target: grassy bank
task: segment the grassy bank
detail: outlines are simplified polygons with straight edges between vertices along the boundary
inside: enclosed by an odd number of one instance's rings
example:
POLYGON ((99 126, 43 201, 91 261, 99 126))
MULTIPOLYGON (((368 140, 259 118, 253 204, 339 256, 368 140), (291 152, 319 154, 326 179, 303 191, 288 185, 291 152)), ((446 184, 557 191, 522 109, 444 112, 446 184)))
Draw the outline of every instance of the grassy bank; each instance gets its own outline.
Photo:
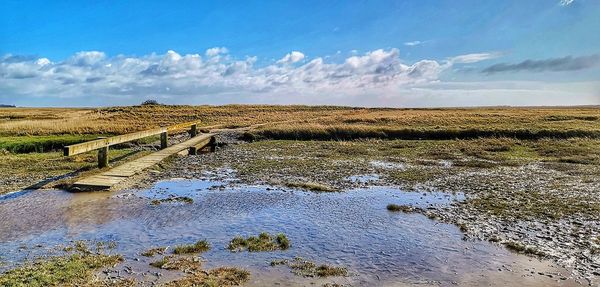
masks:
POLYGON ((387 127, 356 125, 340 125, 328 126, 316 124, 306 124, 304 125, 288 125, 282 126, 266 127, 250 132, 245 136, 249 139, 304 140, 344 140, 367 139, 393 139, 416 140, 442 140, 488 138, 503 138, 528 139, 530 140, 548 138, 563 139, 579 137, 586 138, 600 138, 600 130, 566 129, 555 129, 551 130, 547 129, 538 130, 530 129, 492 129, 488 128, 484 129, 476 129, 472 128, 466 129, 420 129, 387 127))
POLYGON ((65 146, 96 139, 102 135, 87 134, 81 135, 74 135, 68 134, 66 135, 56 135, 34 136, 10 136, 0 137, 0 150, 5 150, 12 153, 28 153, 35 152, 40 153, 54 151, 60 151, 65 146))

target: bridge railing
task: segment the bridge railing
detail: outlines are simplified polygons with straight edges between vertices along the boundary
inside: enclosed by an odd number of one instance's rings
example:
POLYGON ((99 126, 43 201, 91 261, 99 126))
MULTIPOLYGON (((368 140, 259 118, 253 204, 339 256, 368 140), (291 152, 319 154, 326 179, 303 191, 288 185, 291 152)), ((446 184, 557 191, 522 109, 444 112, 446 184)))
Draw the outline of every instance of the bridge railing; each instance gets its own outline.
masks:
POLYGON ((108 150, 110 146, 161 134, 160 135, 161 149, 168 147, 168 134, 174 132, 183 130, 189 128, 189 133, 191 137, 195 137, 198 133, 198 127, 199 121, 194 121, 170 126, 157 128, 121 135, 114 136, 90 141, 72 145, 66 146, 63 149, 64 156, 71 156, 95 150, 98 150, 98 167, 103 168, 108 166, 108 150))

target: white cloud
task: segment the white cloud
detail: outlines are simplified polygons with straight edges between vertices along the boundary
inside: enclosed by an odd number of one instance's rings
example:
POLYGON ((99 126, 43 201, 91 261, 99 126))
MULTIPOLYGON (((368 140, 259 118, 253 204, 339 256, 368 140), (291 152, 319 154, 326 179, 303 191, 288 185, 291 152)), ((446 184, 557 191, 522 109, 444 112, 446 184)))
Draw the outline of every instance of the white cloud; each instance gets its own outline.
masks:
POLYGON ((450 58, 449 61, 453 63, 454 64, 465 64, 474 63, 486 60, 497 58, 501 56, 501 53, 495 52, 491 52, 487 53, 477 53, 461 55, 450 58))
POLYGON ((416 46, 422 44, 422 42, 420 41, 413 41, 409 42, 405 42, 404 45, 407 46, 416 46))
POLYGON ((292 51, 292 52, 285 55, 284 57, 277 61, 277 63, 284 64, 289 64, 298 62, 305 58, 305 55, 302 53, 298 51, 292 51))
POLYGON ((106 56, 105 53, 97 51, 83 51, 77 53, 68 60, 71 64, 79 66, 91 66, 96 64, 103 60, 106 56))
POLYGON ((214 47, 206 50, 205 55, 209 57, 213 57, 218 55, 221 54, 226 54, 229 52, 227 48, 223 47, 214 47))
MULTIPOLYGON (((197 54, 180 54, 171 50, 161 55, 153 54, 141 57, 107 56, 101 52, 80 52, 62 62, 53 62, 48 59, 8 55, 0 58, 0 102, 33 105, 103 105, 136 104, 147 98, 156 98, 167 103, 290 103, 364 105, 368 106, 383 105, 435 105, 435 95, 442 95, 437 105, 452 104, 450 93, 462 99, 461 92, 474 96, 474 104, 484 100, 466 87, 437 89, 445 83, 440 81, 440 74, 458 63, 471 63, 495 57, 493 52, 456 56, 441 62, 435 60, 425 59, 411 63, 402 62, 398 49, 379 49, 360 55, 354 55, 340 61, 329 62, 320 56, 303 63, 304 55, 299 52, 291 52, 282 58, 283 62, 264 66, 257 66, 257 57, 251 57, 241 60, 222 55, 226 49, 219 48, 206 53, 206 58, 197 54)), ((499 94, 503 92, 523 95, 527 93, 536 94, 537 85, 523 88, 487 86, 476 92, 482 95, 495 94, 494 99, 501 103, 499 94)), ((553 94, 558 102, 560 92, 574 98, 575 90, 588 97, 593 89, 558 89, 553 94)), ((587 104, 600 103, 600 94, 590 94, 596 103, 587 98, 587 104)))
POLYGON ((573 0, 561 0, 560 3, 561 6, 566 6, 570 5, 575 1, 573 0))

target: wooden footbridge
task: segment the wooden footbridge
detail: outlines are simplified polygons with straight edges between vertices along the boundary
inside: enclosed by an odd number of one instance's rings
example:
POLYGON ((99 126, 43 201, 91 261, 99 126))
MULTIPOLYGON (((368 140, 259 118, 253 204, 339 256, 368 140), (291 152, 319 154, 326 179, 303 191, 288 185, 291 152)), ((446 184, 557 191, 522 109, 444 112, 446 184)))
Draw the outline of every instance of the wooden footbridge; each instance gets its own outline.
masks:
POLYGON ((90 190, 107 189, 148 168, 175 154, 190 154, 194 155, 204 149, 209 149, 213 152, 216 144, 214 134, 210 133, 203 134, 199 134, 197 128, 198 122, 191 122, 168 127, 164 127, 122 135, 100 139, 64 147, 64 156, 70 156, 95 150, 98 150, 98 168, 104 168, 108 167, 108 151, 110 146, 144 138, 160 134, 161 150, 151 154, 128 162, 95 175, 90 176, 79 180, 73 184, 74 188, 90 190), (168 147, 168 133, 178 132, 189 128, 190 139, 168 147))

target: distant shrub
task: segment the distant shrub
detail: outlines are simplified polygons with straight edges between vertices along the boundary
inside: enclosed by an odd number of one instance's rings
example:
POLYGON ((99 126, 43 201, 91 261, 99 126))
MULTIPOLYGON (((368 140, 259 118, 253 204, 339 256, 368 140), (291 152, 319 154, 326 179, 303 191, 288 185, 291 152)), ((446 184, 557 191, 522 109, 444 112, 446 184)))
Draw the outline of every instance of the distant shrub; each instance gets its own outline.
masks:
POLYGON ((159 101, 153 100, 147 100, 143 102, 142 101, 141 106, 150 106, 163 105, 158 102, 159 101))

